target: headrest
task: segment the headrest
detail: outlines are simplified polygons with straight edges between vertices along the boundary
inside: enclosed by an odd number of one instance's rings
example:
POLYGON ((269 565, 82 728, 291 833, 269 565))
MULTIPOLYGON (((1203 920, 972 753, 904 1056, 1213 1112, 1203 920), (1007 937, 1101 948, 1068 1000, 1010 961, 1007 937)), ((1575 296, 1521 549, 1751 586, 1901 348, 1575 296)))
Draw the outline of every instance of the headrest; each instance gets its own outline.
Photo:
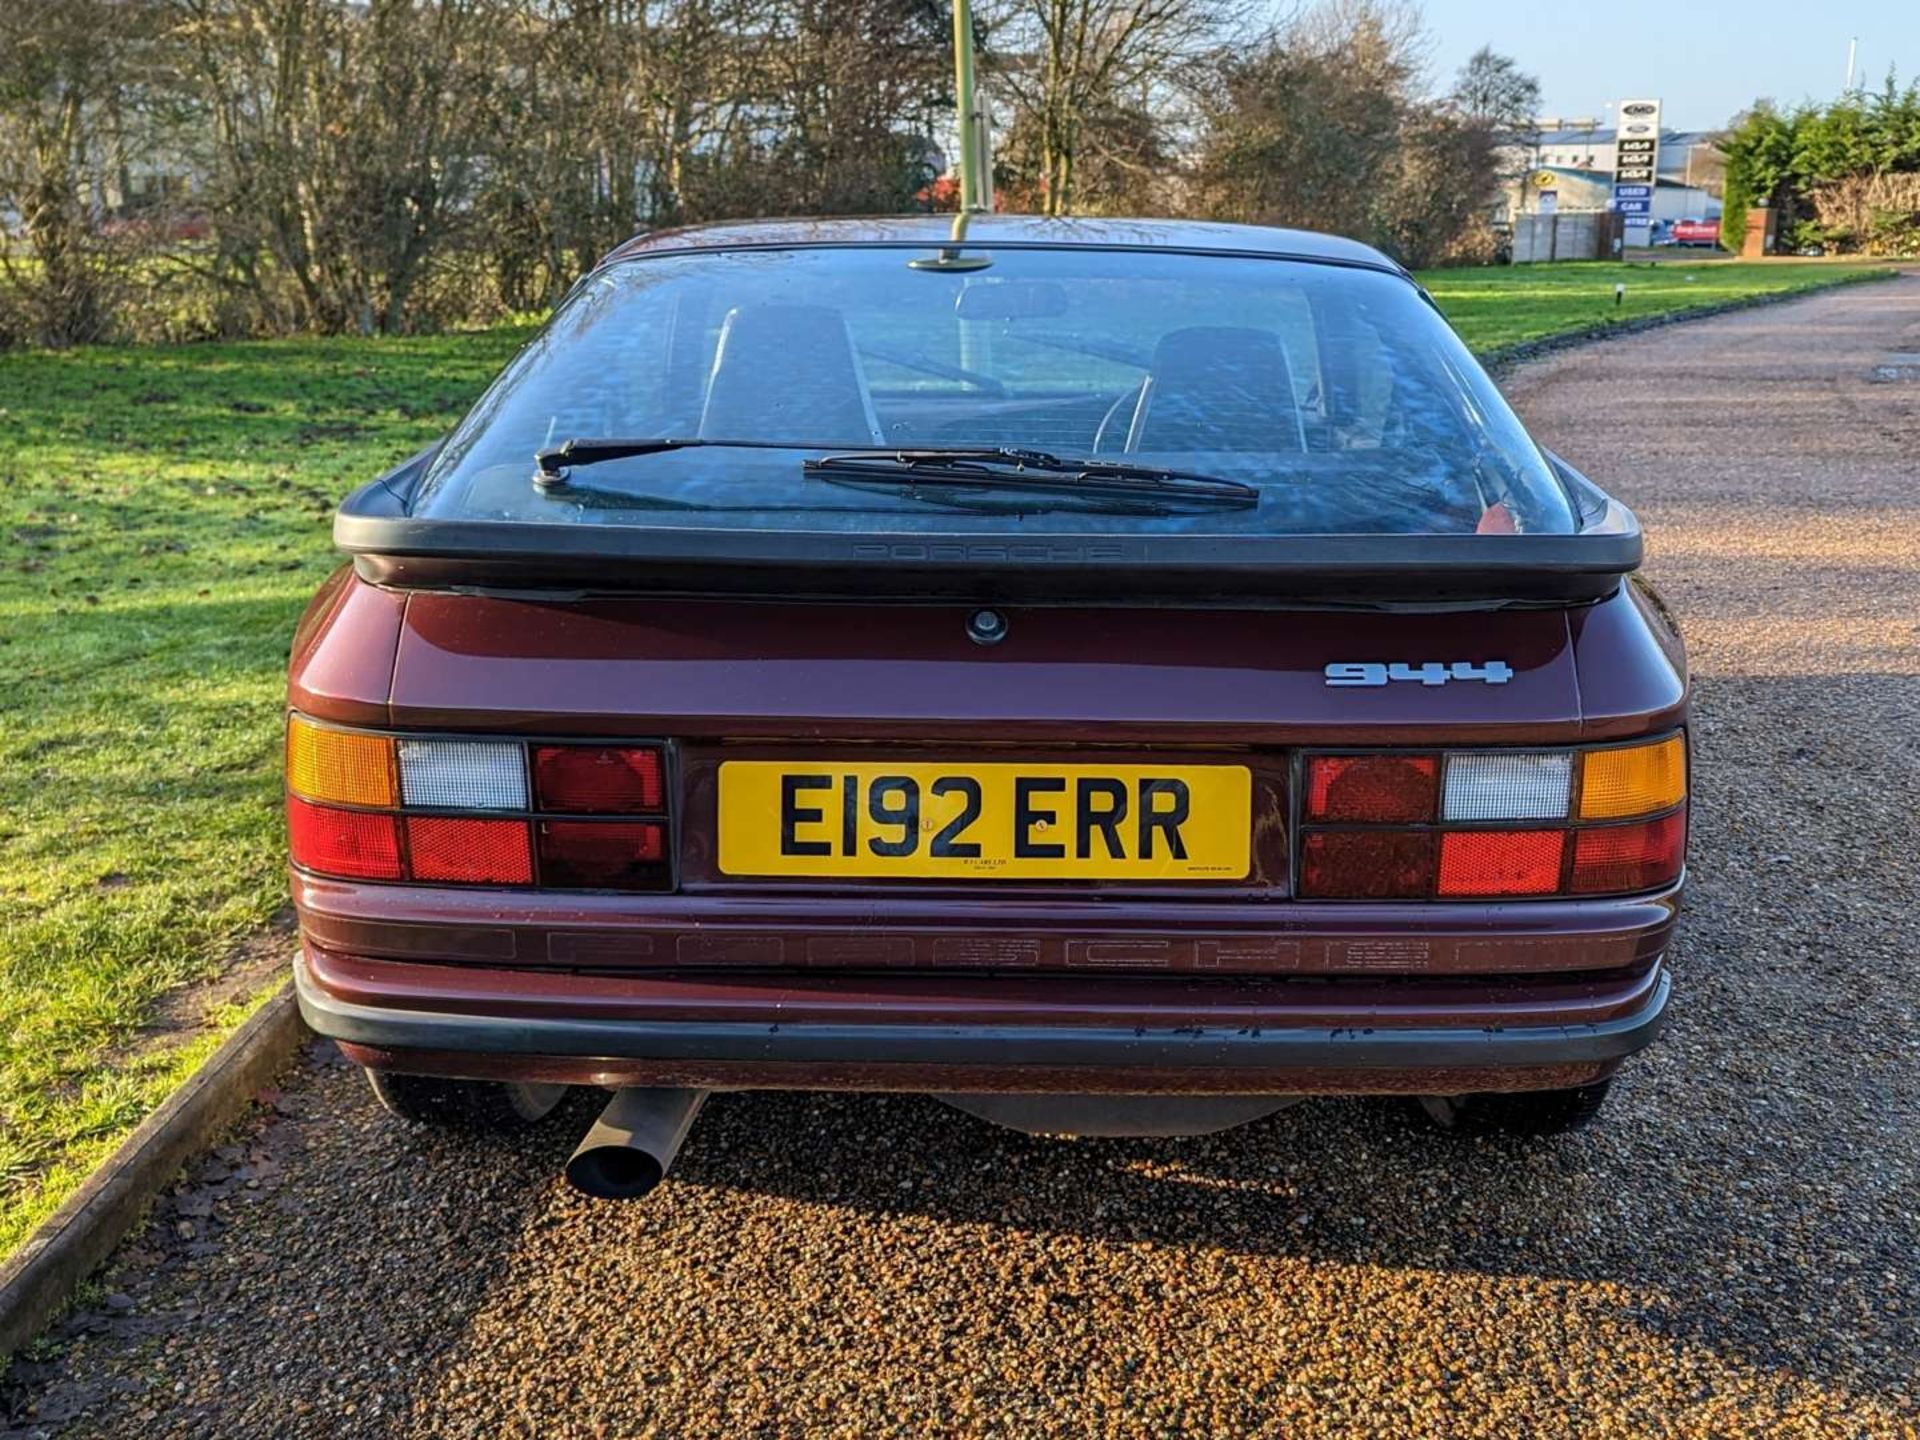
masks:
POLYGON ((827 306, 770 304, 736 307, 725 316, 698 429, 702 438, 767 440, 779 442, 868 445, 881 439, 852 340, 842 313, 827 306))
POLYGON ((1250 328, 1209 326, 1184 328, 1164 335, 1155 348, 1151 371, 1135 413, 1127 448, 1134 451, 1302 452, 1306 448, 1286 353, 1274 333, 1250 328))

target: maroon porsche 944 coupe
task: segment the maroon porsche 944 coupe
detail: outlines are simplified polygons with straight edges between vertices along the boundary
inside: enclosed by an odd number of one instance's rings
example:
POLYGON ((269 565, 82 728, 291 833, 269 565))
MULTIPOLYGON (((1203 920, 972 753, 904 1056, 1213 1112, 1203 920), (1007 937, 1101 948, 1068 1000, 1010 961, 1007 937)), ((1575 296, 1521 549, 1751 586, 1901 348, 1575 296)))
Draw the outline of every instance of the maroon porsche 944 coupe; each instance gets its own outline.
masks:
POLYGON ((1223 225, 982 217, 758 223, 654 234, 621 247, 587 276, 448 438, 351 495, 334 530, 350 560, 316 596, 293 645, 286 758, 300 1005, 402 1117, 488 1126, 536 1120, 572 1085, 614 1092, 568 1171, 591 1194, 638 1195, 657 1182, 709 1091, 762 1087, 926 1092, 995 1121, 1039 1132, 1170 1134, 1224 1128, 1310 1094, 1402 1094, 1443 1125, 1551 1133, 1589 1120, 1621 1064, 1660 1028, 1687 831, 1687 686, 1679 637, 1635 571, 1642 539, 1632 514, 1534 441, 1410 275, 1366 246, 1310 234, 1223 225))

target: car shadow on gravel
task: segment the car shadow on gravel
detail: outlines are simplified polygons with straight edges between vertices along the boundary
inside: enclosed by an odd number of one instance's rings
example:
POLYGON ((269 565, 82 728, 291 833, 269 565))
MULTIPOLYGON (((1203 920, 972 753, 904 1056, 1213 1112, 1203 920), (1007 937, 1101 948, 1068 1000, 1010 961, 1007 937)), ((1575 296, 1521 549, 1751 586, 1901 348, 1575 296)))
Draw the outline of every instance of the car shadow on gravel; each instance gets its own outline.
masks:
MULTIPOLYGON (((1111 1246, 1154 1245, 1315 1263, 1604 1286, 1619 1320, 1681 1344, 1699 1344, 1765 1369, 1854 1386, 1900 1384, 1884 1358, 1901 1354, 1920 1288, 1908 1259, 1920 1241, 1911 1213, 1881 1206, 1868 1254, 1825 1245, 1808 1233, 1828 1206, 1798 1203, 1715 1159, 1686 1155, 1656 1132, 1691 1123, 1659 1112, 1669 1101, 1655 1072, 1621 1081, 1612 1111, 1587 1133, 1536 1142, 1435 1133, 1406 1101, 1317 1099, 1214 1137, 1130 1140, 1027 1137, 917 1097, 758 1093, 715 1097, 673 1172, 673 1184, 776 1195, 806 1204, 1075 1237, 1111 1246)), ((1708 1131, 1726 1122, 1699 1116, 1708 1131)))

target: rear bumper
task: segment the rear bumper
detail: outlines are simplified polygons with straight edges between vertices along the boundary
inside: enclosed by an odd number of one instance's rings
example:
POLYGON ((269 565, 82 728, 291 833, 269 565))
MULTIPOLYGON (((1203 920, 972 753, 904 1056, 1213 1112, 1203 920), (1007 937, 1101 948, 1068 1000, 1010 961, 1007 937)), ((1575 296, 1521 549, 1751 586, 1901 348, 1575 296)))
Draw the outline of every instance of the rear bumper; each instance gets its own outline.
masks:
POLYGON ((1681 887, 1645 896, 1524 903, 1402 902, 1317 904, 1251 899, 1125 898, 1088 895, 931 896, 874 887, 851 896, 793 892, 640 895, 548 892, 338 881, 292 871, 292 895, 306 942, 322 951, 383 961, 569 974, 677 972, 803 974, 837 970, 956 974, 1199 977, 1233 975, 1387 977, 1539 976, 1640 970, 1660 960, 1674 927, 1681 887))
POLYGON ((1123 980, 1104 987, 986 1000, 987 989, 864 981, 796 983, 781 1000, 729 998, 726 982, 572 976, 576 994, 556 996, 549 976, 366 962, 310 949, 295 965, 300 1006, 308 1024, 364 1065, 423 1073, 587 1084, 926 1091, 1294 1094, 1434 1093, 1551 1088, 1596 1080, 1653 1040, 1662 1024, 1671 986, 1663 966, 1561 987, 1505 986, 1424 994, 1412 1005, 1391 1005, 1381 988, 1317 987, 1304 1005, 1283 983, 1123 980), (419 971, 438 971, 446 982, 436 995, 423 984, 419 971))

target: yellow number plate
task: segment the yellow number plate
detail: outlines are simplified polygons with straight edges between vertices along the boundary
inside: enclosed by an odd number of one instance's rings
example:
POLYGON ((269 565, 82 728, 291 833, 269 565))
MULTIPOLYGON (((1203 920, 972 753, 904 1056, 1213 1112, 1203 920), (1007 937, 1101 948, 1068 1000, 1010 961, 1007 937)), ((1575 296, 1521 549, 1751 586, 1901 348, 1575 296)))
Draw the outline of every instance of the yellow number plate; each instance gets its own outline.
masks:
POLYGON ((726 875, 1050 879, 1238 879, 1248 873, 1251 824, 1251 776, 1242 766, 834 763, 731 761, 719 771, 719 867, 726 875))

